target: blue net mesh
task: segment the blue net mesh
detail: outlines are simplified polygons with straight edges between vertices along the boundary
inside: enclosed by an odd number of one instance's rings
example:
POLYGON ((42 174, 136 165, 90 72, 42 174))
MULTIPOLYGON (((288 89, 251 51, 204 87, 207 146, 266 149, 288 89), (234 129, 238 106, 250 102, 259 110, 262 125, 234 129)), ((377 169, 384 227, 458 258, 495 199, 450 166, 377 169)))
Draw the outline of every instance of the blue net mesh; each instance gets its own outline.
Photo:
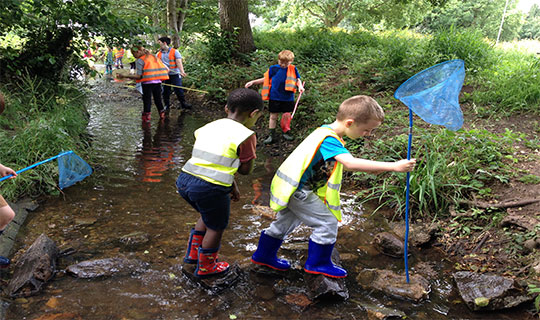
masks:
POLYGON ((59 182, 59 188, 62 189, 70 186, 82 180, 88 176, 92 173, 92 168, 82 159, 74 153, 71 152, 58 158, 59 182))
POLYGON ((432 124, 442 125, 451 130, 455 131, 461 128, 463 124, 463 115, 459 105, 458 97, 461 90, 465 74, 464 61, 458 59, 444 62, 431 67, 420 72, 409 79, 396 90, 394 97, 402 102, 415 113, 425 121, 432 124))

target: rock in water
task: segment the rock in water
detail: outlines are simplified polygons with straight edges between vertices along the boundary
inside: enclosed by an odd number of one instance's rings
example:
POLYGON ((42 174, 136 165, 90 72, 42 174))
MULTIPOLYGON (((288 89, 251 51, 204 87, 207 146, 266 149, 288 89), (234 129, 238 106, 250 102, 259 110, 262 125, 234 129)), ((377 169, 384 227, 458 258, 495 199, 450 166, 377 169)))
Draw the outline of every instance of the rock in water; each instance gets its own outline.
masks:
POLYGON ((529 296, 524 288, 517 284, 514 279, 504 277, 496 275, 481 274, 465 271, 461 271, 453 274, 457 287, 462 298, 470 309, 474 311, 483 310, 497 310, 514 307, 524 302, 532 300, 534 296, 529 296))
POLYGON ((13 268, 14 272, 13 276, 7 287, 7 291, 10 297, 14 298, 31 296, 40 292, 44 283, 51 279, 56 272, 57 265, 58 251, 56 243, 44 234, 41 234, 35 241, 26 251, 17 262, 13 268))
POLYGON ((67 272, 79 278, 86 278, 84 279, 116 276, 122 276, 140 273, 141 272, 147 269, 148 265, 140 260, 123 258, 119 257, 112 258, 89 260, 78 263, 67 267, 67 272))

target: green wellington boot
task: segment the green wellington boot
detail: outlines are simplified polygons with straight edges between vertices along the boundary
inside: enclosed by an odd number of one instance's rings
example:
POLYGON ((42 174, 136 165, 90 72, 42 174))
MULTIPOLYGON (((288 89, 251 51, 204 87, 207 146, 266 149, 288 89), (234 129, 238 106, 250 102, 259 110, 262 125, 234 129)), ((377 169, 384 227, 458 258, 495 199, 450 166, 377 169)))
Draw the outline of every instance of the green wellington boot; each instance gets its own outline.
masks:
POLYGON ((265 144, 271 144, 277 142, 277 138, 276 129, 274 128, 272 129, 270 129, 270 133, 268 137, 262 142, 265 144))

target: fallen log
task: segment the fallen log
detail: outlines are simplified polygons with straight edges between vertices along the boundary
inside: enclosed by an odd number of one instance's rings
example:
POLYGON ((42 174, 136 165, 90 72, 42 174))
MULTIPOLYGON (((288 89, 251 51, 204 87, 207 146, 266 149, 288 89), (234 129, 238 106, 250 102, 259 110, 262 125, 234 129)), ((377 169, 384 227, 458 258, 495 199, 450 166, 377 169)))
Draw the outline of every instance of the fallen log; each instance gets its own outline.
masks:
POLYGON ((540 199, 529 198, 529 199, 518 200, 514 201, 508 201, 497 203, 492 203, 480 201, 463 200, 459 200, 459 203, 465 204, 476 207, 485 209, 492 208, 505 208, 518 207, 528 205, 533 203, 540 202, 540 199))
POLYGON ((57 260, 59 252, 55 242, 42 233, 18 260, 14 268, 14 274, 7 287, 7 294, 13 298, 26 297, 37 294, 41 291, 43 285, 55 275, 57 267, 57 260))

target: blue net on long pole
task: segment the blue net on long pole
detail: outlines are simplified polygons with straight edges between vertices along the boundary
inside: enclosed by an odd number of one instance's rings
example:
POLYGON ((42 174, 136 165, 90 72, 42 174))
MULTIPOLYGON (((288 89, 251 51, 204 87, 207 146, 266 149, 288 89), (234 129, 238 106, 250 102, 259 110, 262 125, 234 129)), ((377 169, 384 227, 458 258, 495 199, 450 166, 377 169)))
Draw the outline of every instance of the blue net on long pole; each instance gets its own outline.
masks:
MULTIPOLYGON (((413 123, 413 111, 425 121, 432 124, 442 125, 453 131, 459 130, 463 124, 463 115, 459 105, 458 99, 463 83, 465 74, 464 61, 458 59, 444 62, 431 67, 420 72, 410 78, 397 89, 394 95, 395 98, 403 102, 409 109, 409 129, 407 159, 411 158, 412 133, 413 123)), ((410 208, 409 206, 410 190, 410 173, 408 172, 406 178, 406 197, 405 220, 406 225, 404 247, 404 260, 406 275, 406 280, 409 284, 408 259, 409 215, 410 208)))
POLYGON ((402 102, 416 114, 425 121, 432 124, 442 125, 451 130, 455 131, 461 128, 463 124, 463 115, 459 105, 458 97, 461 90, 465 75, 464 61, 457 59, 444 62, 431 67, 420 72, 409 79, 396 90, 394 97, 402 102))
POLYGON ((77 182, 81 181, 92 173, 92 168, 86 162, 73 152, 70 152, 58 158, 59 182, 59 188, 62 189, 71 186, 77 182))

